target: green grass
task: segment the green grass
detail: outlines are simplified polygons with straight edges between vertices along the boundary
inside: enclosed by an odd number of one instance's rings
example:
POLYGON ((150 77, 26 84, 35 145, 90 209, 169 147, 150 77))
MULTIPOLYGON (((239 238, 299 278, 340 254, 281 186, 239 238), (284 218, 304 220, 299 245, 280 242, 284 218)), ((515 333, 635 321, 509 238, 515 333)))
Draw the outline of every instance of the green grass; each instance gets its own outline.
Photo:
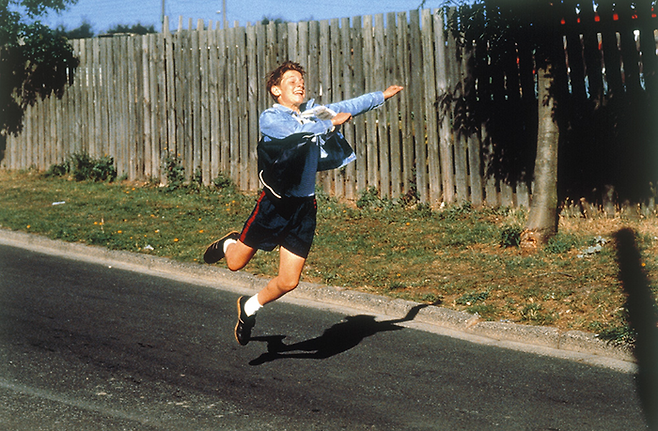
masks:
MULTIPOLYGON (((303 280, 333 285, 405 299, 440 304, 445 307, 477 313, 484 319, 510 321, 611 334, 610 338, 628 337, 623 309, 624 299, 617 277, 613 241, 609 241, 601 252, 585 258, 576 257, 580 250, 591 245, 598 235, 611 240, 611 234, 624 225, 636 229, 651 282, 656 286, 655 272, 658 266, 658 224, 655 217, 635 219, 599 219, 561 218, 559 233, 545 249, 528 255, 513 245, 514 237, 525 220, 525 211, 508 209, 476 209, 469 205, 451 206, 441 211, 432 209, 427 205, 378 199, 373 190, 363 194, 357 205, 336 201, 319 192, 317 235, 303 274, 303 280)), ((201 262, 206 245, 231 230, 239 230, 253 208, 256 194, 240 194, 228 180, 219 180, 211 187, 178 184, 165 187, 124 182, 75 181, 67 177, 48 177, 36 172, 4 172, 0 173, 0 228, 43 235, 52 238, 165 257, 187 262, 201 262)), ((278 268, 278 253, 259 252, 243 271, 268 277, 275 275, 278 268)))

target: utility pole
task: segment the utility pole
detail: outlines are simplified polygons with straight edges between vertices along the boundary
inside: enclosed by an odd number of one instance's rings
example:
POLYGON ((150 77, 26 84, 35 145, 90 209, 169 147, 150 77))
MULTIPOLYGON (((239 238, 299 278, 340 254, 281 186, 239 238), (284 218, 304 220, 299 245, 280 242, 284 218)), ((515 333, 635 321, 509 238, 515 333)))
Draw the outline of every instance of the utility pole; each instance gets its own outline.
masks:
POLYGON ((223 27, 221 28, 226 29, 228 26, 227 16, 226 7, 226 0, 222 0, 222 9, 217 11, 217 14, 221 13, 222 15, 222 19, 223 27))

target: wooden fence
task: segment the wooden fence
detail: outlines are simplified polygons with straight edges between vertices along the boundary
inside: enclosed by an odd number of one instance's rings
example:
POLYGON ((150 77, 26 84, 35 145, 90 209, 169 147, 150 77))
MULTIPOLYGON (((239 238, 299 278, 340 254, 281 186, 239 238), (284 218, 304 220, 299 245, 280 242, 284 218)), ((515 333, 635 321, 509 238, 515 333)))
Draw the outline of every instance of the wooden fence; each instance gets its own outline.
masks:
MULTIPOLYGON (((351 200, 373 186, 385 197, 396 199, 411 191, 423 202, 434 204, 470 201, 475 205, 529 205, 530 191, 525 181, 506 182, 486 174, 487 136, 480 131, 467 135, 453 132, 454 110, 441 111, 438 101, 465 85, 469 75, 455 39, 446 30, 441 10, 425 10, 319 21, 222 28, 205 28, 203 21, 172 33, 167 30, 160 34, 77 40, 71 42, 81 62, 73 82, 60 101, 52 97, 27 109, 23 132, 16 137, 9 136, 2 166, 9 169, 39 168, 43 170, 77 152, 85 152, 95 157, 107 155, 114 157, 119 175, 131 180, 164 179, 163 164, 167 157, 180 157, 188 177, 198 171, 207 185, 220 174, 231 178, 242 191, 258 189, 256 146, 259 138, 258 117, 272 102, 264 87, 267 73, 285 59, 301 62, 307 71, 307 94, 323 104, 382 89, 392 84, 403 85, 406 89, 382 108, 354 119, 343 130, 356 149, 357 161, 342 169, 320 174, 320 183, 329 194, 351 200)), ((606 53, 606 74, 597 77, 609 87, 618 85, 606 53)), ((609 48, 618 53, 619 43, 609 48)))

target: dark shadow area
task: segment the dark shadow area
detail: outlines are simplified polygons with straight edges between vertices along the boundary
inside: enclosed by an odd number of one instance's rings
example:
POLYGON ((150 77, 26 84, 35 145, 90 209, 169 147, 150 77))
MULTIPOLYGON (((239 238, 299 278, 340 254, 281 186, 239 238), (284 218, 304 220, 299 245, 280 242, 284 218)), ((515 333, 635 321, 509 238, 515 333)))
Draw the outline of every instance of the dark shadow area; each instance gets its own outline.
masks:
POLYGON ((377 322, 374 316, 364 315, 348 316, 342 321, 325 330, 321 336, 300 342, 288 345, 282 342, 286 335, 277 335, 257 337, 253 337, 251 341, 267 343, 267 352, 249 362, 250 365, 259 365, 276 360, 285 358, 308 359, 325 359, 344 352, 356 346, 365 338, 380 332, 399 330, 404 328, 395 324, 413 320, 421 309, 427 307, 429 304, 420 304, 412 308, 403 318, 377 322))
MULTIPOLYGON (((612 2, 598 2, 600 22, 595 21, 592 2, 580 2, 580 16, 572 3, 559 2, 540 12, 528 2, 491 1, 458 10, 462 17, 451 16, 447 26, 469 41, 452 61, 463 64, 465 78, 454 86, 452 103, 445 108, 453 117, 453 128, 466 135, 481 136, 483 157, 481 169, 488 177, 510 185, 524 183, 531 189, 537 143, 538 102, 536 91, 536 70, 540 62, 537 52, 552 48, 550 57, 556 71, 551 91, 558 105, 554 115, 559 127, 560 139, 558 181, 559 201, 584 199, 600 205, 607 190, 613 190, 614 203, 644 203, 655 197, 658 178, 657 112, 658 88, 657 62, 654 56, 641 56, 636 46, 630 14, 636 12, 624 3, 614 11, 627 19, 613 19, 612 2), (603 58, 606 64, 605 73, 600 69, 603 58), (596 33, 602 34, 602 43, 597 40, 596 33), (621 35, 621 45, 618 46, 617 35, 621 35)), ((642 28, 642 34, 648 34, 648 52, 654 51, 653 28, 642 28)), ((651 9, 643 8, 638 14, 648 14, 651 9)))
POLYGON ((635 232, 627 227, 619 231, 615 235, 617 246, 620 279, 627 297, 626 302, 629 323, 636 336, 634 352, 638 365, 638 372, 636 382, 639 396, 642 404, 649 429, 658 431, 658 309, 650 287, 648 279, 643 269, 640 253, 635 242, 635 232))
POLYGON ((7 136, 1 133, 0 134, 0 163, 5 159, 7 136))
MULTIPOLYGON (((608 186, 614 186, 616 203, 631 202, 640 204, 655 195, 651 188, 658 179, 658 147, 655 143, 656 129, 656 98, 647 90, 637 94, 603 95, 601 103, 576 95, 564 88, 557 88, 559 108, 555 115, 560 128, 559 179, 559 200, 585 198, 591 202, 601 203, 603 190, 608 186)), ((537 142, 537 101, 534 95, 521 97, 509 95, 484 95, 480 94, 470 107, 473 111, 471 128, 473 133, 482 125, 488 131, 489 145, 483 148, 486 175, 509 184, 524 182, 531 186, 537 142)))

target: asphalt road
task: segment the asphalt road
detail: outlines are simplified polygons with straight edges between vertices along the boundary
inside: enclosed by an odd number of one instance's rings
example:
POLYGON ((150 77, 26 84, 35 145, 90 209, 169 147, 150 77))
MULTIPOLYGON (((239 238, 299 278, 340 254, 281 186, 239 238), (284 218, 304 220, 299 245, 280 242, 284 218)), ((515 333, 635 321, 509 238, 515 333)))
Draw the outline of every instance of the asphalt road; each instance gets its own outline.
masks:
POLYGON ((642 430, 644 423, 632 374, 571 361, 479 344, 410 328, 398 319, 378 319, 366 314, 338 313, 281 301, 260 312, 252 343, 241 348, 233 338, 236 294, 225 289, 206 287, 0 245, 0 430, 395 430, 642 430))

